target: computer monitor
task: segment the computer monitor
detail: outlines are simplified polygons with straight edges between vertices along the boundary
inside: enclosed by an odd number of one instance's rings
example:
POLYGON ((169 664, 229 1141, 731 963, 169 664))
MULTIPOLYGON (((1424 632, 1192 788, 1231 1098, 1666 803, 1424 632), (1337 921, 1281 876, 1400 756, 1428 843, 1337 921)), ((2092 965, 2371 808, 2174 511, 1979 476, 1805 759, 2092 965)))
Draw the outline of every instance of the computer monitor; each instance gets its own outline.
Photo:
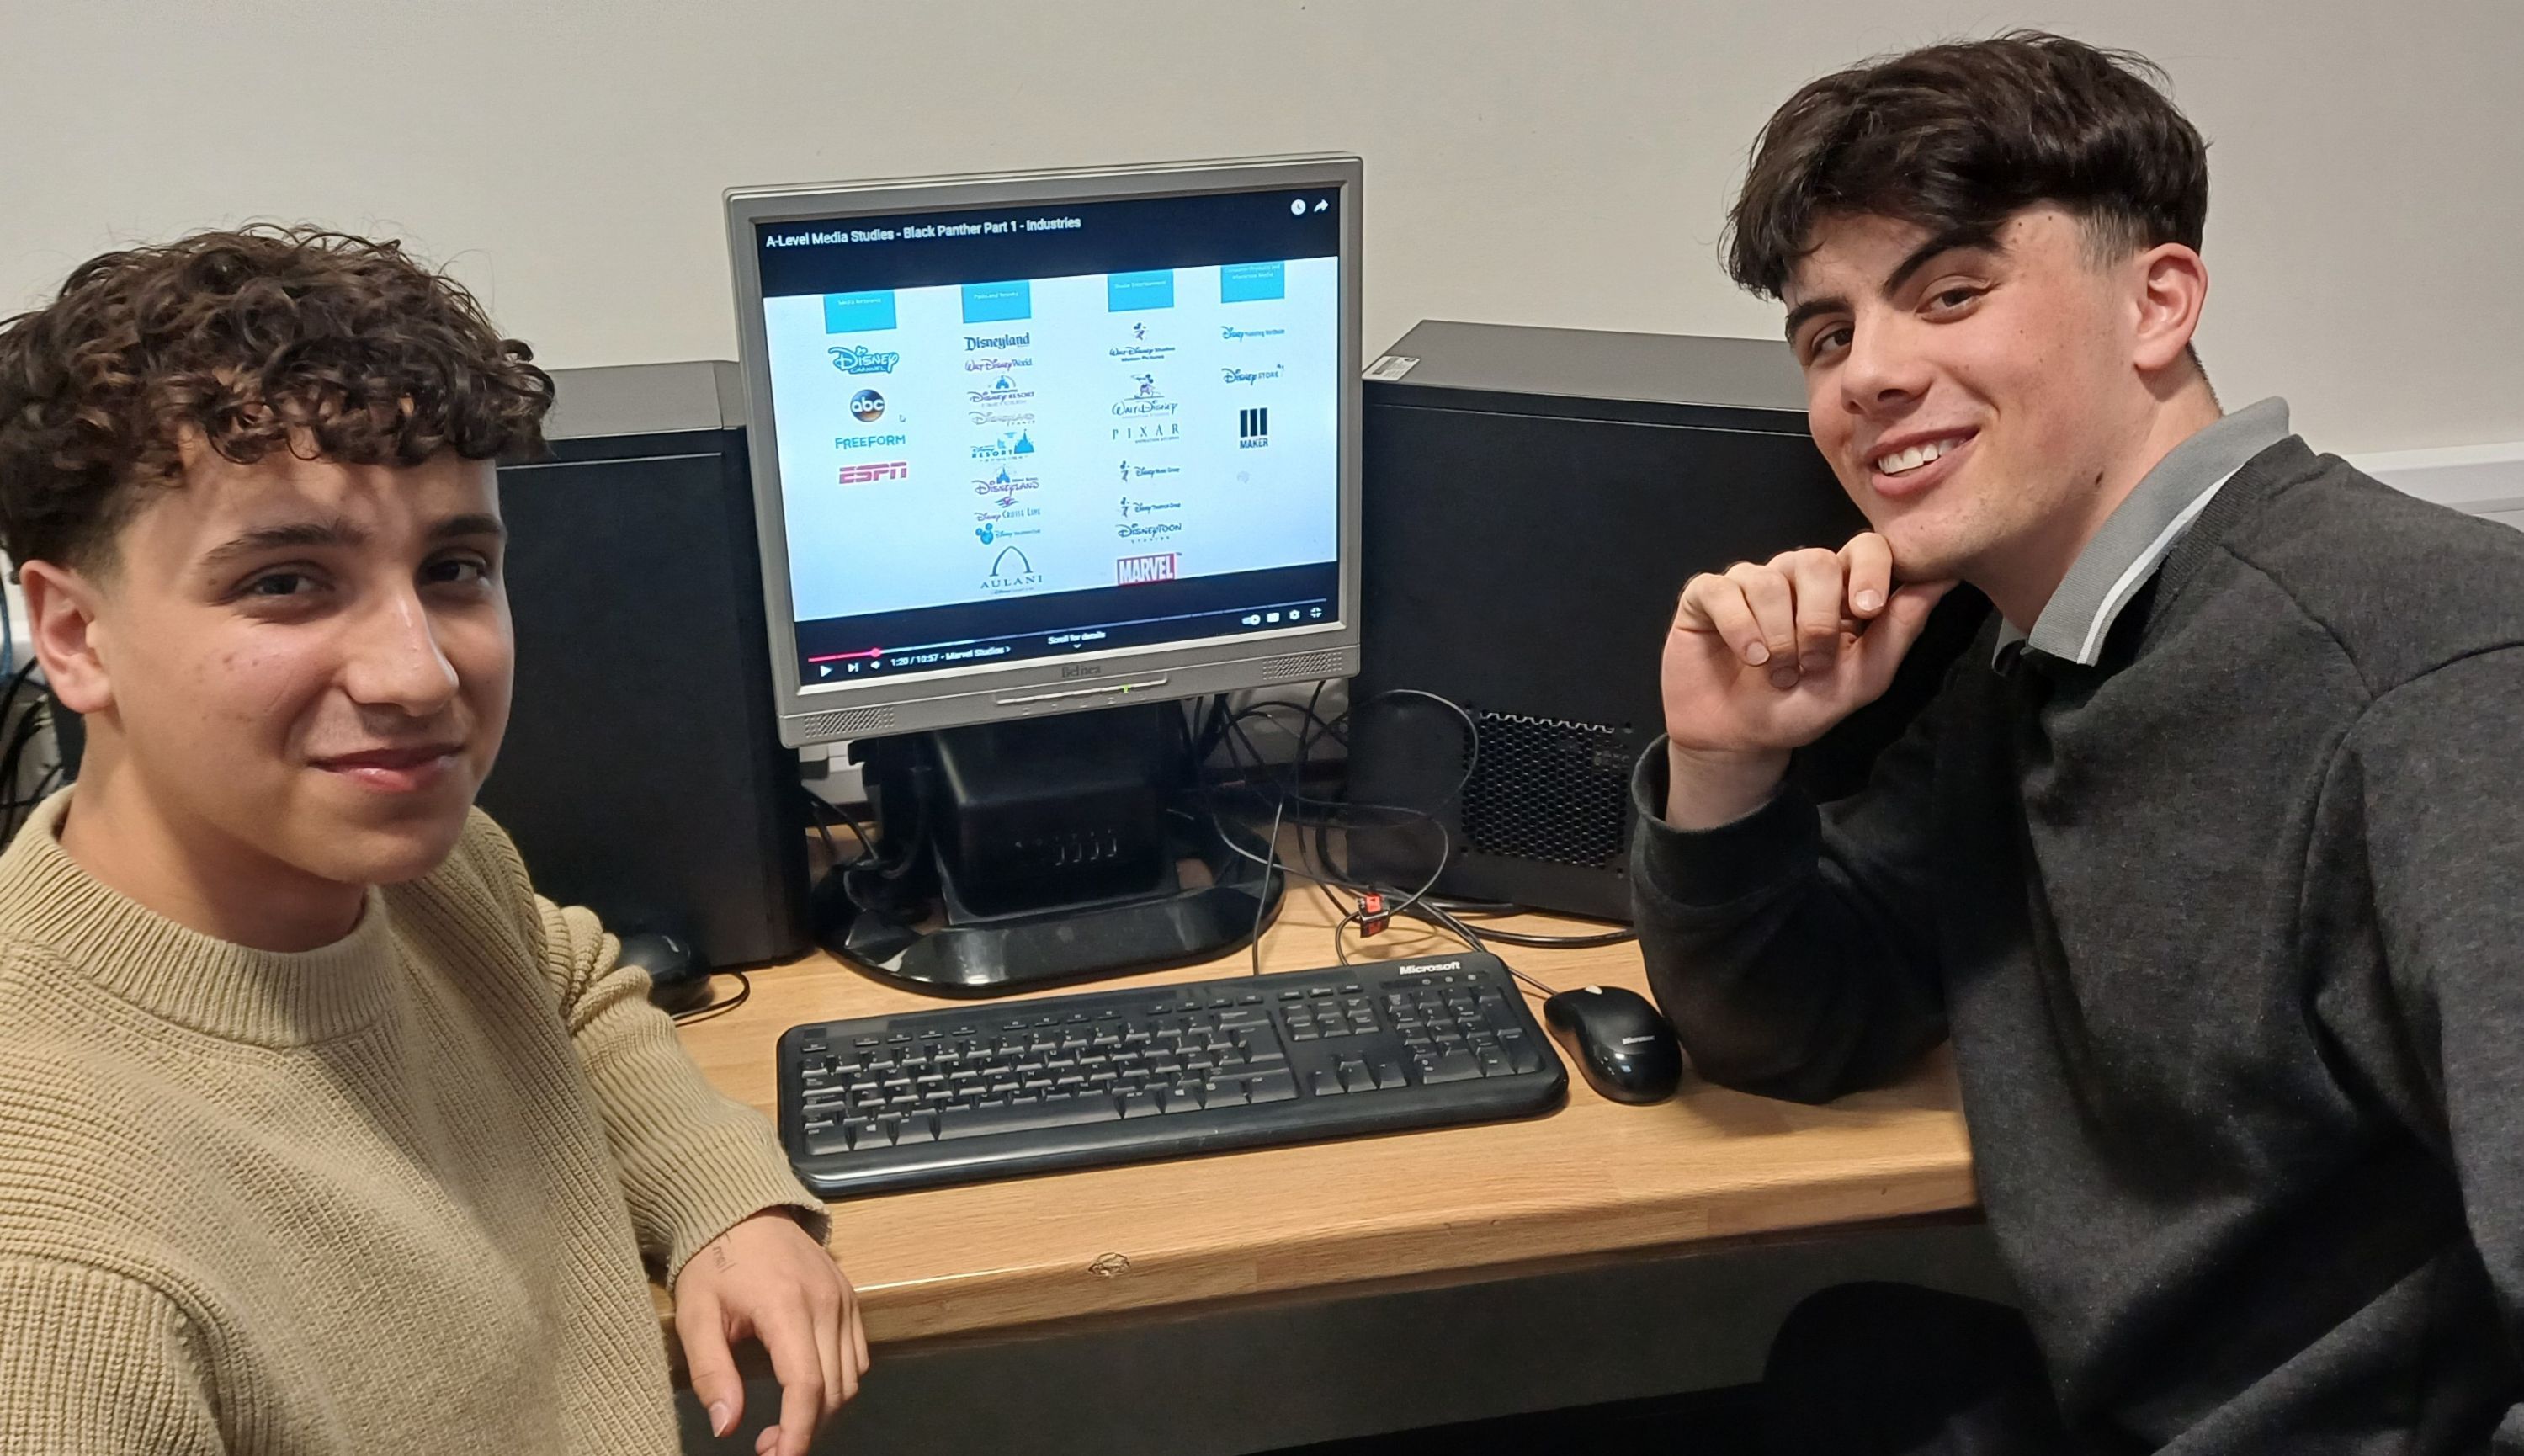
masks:
POLYGON ((1359 160, 1314 157, 733 191, 726 198, 781 739, 793 747, 1350 675, 1359 646, 1359 160))
POLYGON ((1352 675, 1359 653, 1359 160, 1311 157, 729 192, 727 201, 771 664, 781 740, 793 747, 849 739, 871 781, 879 827, 875 866, 831 875, 814 900, 817 939, 856 964, 913 987, 963 995, 1202 957, 1257 933, 1281 886, 1205 812, 1177 699, 1352 675))

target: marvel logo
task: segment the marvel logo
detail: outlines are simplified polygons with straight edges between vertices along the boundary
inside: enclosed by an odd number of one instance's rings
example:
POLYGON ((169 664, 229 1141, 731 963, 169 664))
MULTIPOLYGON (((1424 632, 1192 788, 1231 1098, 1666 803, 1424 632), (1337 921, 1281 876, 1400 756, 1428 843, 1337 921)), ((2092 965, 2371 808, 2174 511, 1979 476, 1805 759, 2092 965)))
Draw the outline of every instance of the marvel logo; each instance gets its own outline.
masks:
POLYGON ((1167 553, 1121 558, 1117 559, 1117 585, 1131 585, 1177 579, 1179 554, 1167 553))

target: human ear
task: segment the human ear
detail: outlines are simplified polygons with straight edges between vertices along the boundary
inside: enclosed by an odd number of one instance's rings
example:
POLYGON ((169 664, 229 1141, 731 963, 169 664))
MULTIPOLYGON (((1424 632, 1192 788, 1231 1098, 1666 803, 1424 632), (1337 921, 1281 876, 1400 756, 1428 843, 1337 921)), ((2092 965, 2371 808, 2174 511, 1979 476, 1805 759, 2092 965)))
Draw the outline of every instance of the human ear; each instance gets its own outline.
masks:
POLYGON ((2175 242, 2146 250, 2133 260, 2131 273, 2136 324, 2132 339, 2132 364, 2143 374, 2156 374, 2185 359, 2202 315, 2208 290, 2208 276, 2204 261, 2195 250, 2175 242))
POLYGON ((86 716, 111 705, 113 697, 108 669, 99 649, 97 623, 103 594, 92 577, 52 562, 27 561, 19 568, 33 646, 53 697, 71 710, 86 716))

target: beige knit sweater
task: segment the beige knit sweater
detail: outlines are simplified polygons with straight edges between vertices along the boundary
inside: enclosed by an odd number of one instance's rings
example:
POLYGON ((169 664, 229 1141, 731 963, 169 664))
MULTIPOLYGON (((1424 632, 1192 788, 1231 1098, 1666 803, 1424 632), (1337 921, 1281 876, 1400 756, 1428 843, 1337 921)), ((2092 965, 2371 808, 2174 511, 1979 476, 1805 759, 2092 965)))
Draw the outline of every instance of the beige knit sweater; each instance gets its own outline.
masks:
POLYGON ((675 1450, 667 1364, 642 1267, 670 1280, 693 1251, 742 1217, 776 1204, 823 1214, 790 1175, 764 1119, 708 1089, 592 915, 537 899, 506 836, 477 811, 449 862, 421 881, 370 894, 358 929, 337 945, 298 955, 262 952, 205 938, 146 910, 88 877, 58 844, 68 792, 49 801, 0 858, 0 1453, 644 1453, 675 1450))

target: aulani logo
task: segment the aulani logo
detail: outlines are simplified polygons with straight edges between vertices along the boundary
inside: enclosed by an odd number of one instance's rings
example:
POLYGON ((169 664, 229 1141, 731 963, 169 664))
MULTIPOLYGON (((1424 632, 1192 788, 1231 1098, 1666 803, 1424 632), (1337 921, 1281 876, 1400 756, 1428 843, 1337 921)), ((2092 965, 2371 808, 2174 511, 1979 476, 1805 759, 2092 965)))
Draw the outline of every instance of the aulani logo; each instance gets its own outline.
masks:
POLYGON ((1232 342, 1284 336, 1286 328, 1276 327, 1250 329, 1222 325, 1221 330, 1222 339, 1232 342))
POLYGON ((885 413, 886 402, 882 394, 873 389, 862 389, 853 395, 849 403, 849 408, 855 418, 863 422, 874 422, 885 413))
POLYGON ((965 336, 965 346, 968 353, 989 349, 1009 349, 1030 347, 1030 333, 1014 333, 987 337, 965 336))
POLYGON ((986 389, 968 393, 968 399, 975 405, 1009 405, 1031 400, 1035 396, 1033 391, 1016 388, 1007 377, 1001 376, 986 389))
POLYGON ((1179 408, 1177 403, 1167 399, 1157 388, 1153 374, 1138 374, 1133 376, 1138 386, 1134 396, 1113 405, 1110 412, 1118 417, 1172 415, 1179 408))
POLYGON ((1012 544, 1001 549, 982 583, 984 590, 1001 593, 1028 589, 1042 584, 1044 578, 1033 568, 1030 560, 1021 549, 1012 544))
POLYGON ((861 346, 838 346, 827 349, 836 368, 849 374, 892 373, 899 360, 899 352, 881 352, 861 346))
POLYGON ((971 458, 979 461, 1001 460, 1032 455, 1036 449, 1027 433, 1020 431, 1009 433, 1002 433, 995 443, 971 446, 971 458))
POLYGON ((1282 377, 1286 366, 1276 364, 1268 369, 1254 370, 1244 370, 1229 366, 1222 369, 1223 382, 1227 384, 1250 384, 1282 377))

